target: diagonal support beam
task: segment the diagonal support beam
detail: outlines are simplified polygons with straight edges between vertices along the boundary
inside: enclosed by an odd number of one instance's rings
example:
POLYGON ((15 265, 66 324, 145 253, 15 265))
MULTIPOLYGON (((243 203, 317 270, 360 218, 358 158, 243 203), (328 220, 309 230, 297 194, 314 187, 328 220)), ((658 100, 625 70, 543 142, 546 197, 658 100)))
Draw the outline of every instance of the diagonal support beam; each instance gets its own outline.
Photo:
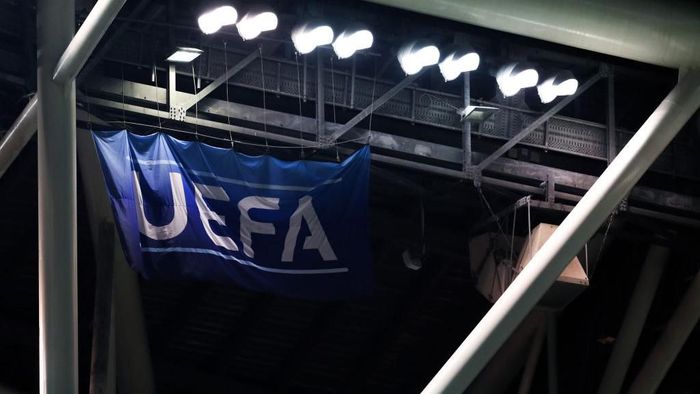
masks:
POLYGON ((53 76, 53 80, 57 82, 62 82, 73 81, 90 56, 104 34, 127 0, 99 0, 94 6, 88 15, 86 19, 65 50, 58 61, 54 70, 53 76))
POLYGON ((468 387, 483 368, 513 332, 518 325, 557 279, 568 263, 580 250, 586 241, 594 234, 610 213, 629 192, 700 106, 700 71, 689 71, 686 75, 659 105, 616 157, 547 241, 533 257, 524 269, 515 279, 422 392, 423 394, 452 393, 461 393, 468 387))
POLYGON ((256 49, 229 69, 223 74, 209 84, 190 99, 186 101, 181 106, 186 110, 192 107, 206 97, 220 86, 228 81, 233 76, 241 71, 260 56, 260 50, 256 49))
POLYGON ((5 134, 0 142, 0 178, 5 173, 12 163, 17 157, 23 148, 34 135, 37 129, 37 96, 34 95, 18 117, 5 134))
POLYGON ((573 95, 566 97, 559 102, 513 137, 489 156, 477 165, 478 171, 482 171, 500 157, 526 137, 539 126, 545 122, 578 97, 599 80, 605 76, 606 72, 603 68, 578 88, 577 92, 573 95))
POLYGON ((408 76, 373 102, 354 117, 334 131, 329 138, 329 142, 331 144, 341 137, 365 118, 379 108, 403 89, 415 81, 423 72, 420 72, 416 74, 408 76))
MULTIPOLYGON (((90 73, 94 69, 113 47, 114 43, 118 41, 131 25, 133 20, 138 18, 140 14, 144 11, 151 2, 151 0, 143 0, 137 4, 130 13, 127 20, 121 22, 99 49, 98 49, 84 66, 80 75, 77 81, 79 86, 90 73)), ((155 20, 163 11, 165 6, 159 5, 149 14, 145 18, 146 21, 155 20)))

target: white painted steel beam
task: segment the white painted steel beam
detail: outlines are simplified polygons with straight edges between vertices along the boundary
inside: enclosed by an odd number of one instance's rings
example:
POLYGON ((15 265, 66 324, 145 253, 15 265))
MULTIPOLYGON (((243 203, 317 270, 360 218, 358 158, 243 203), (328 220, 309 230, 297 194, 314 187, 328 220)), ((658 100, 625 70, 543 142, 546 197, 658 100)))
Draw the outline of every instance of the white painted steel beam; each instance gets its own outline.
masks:
POLYGON ((656 109, 569 214, 557 229, 454 353, 423 390, 424 394, 451 393, 462 393, 518 325, 555 281, 568 263, 578 252, 641 177, 700 106, 700 71, 695 70, 688 72, 656 109))

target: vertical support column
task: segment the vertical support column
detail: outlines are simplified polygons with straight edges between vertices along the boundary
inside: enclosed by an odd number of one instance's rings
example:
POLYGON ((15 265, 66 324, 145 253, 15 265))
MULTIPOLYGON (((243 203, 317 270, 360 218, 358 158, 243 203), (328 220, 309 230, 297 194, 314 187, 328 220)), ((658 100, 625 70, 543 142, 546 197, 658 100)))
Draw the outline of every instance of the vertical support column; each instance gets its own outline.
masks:
POLYGON ((614 78, 614 71, 612 67, 608 65, 607 70, 607 160, 609 164, 615 157, 617 153, 617 138, 615 114, 615 101, 614 78))
POLYGON ((542 324, 535 333, 521 379, 518 390, 518 394, 529 394, 535 374, 546 332, 546 325, 542 324))
POLYGON ((356 57, 354 56, 353 55, 352 60, 351 78, 350 85, 350 108, 355 108, 355 89, 356 67, 356 57))
POLYGON ((317 137, 318 141, 324 141, 326 125, 325 122, 325 87, 323 63, 321 53, 321 49, 317 48, 316 52, 317 60, 316 69, 317 73, 316 84, 316 115, 317 137))
MULTIPOLYGON (((463 171, 465 172, 471 167, 472 163, 471 133, 471 124, 469 120, 465 119, 462 125, 463 143, 463 171)), ((463 95, 464 107, 467 108, 470 104, 470 73, 467 71, 464 75, 464 86, 463 95)))
POLYGON ((77 343, 77 282, 76 155, 76 113, 75 82, 53 82, 53 73, 58 60, 73 37, 75 8, 73 0, 37 0, 37 61, 38 104, 38 166, 39 312, 39 386, 41 394, 50 393, 70 394, 78 392, 77 343))
POLYGON ((668 323, 664 331, 639 372, 629 391, 630 394, 655 393, 673 362, 700 319, 700 272, 696 275, 668 323))
POLYGON ((114 271, 113 264, 115 243, 114 224, 105 221, 100 224, 99 234, 95 243, 100 248, 95 251, 96 259, 95 298, 93 318, 92 355, 91 363, 90 394, 114 394, 116 390, 116 383, 114 371, 114 361, 113 310, 112 306, 113 298, 113 275, 114 271))
POLYGON ((653 244, 650 248, 631 297, 625 315, 598 391, 599 394, 612 394, 621 392, 623 382, 643 328, 668 257, 669 249, 653 244))
POLYGON ((556 316, 554 312, 549 312, 547 319, 547 347, 548 351, 547 355, 548 369, 548 382, 549 394, 558 394, 558 378, 557 355, 557 327, 556 316))
MULTIPOLYGON (((116 353, 116 378, 119 392, 151 394, 154 390, 153 374, 137 274, 128 267, 123 251, 120 247, 114 247, 112 256, 113 266, 113 302, 112 306, 113 316, 112 333, 110 340, 112 349, 119 349, 116 353)), ((89 131, 83 129, 78 136, 78 148, 81 177, 86 203, 93 242, 99 239, 99 229, 102 223, 108 222, 114 227, 114 220, 107 195, 99 160, 89 131)), ((113 245, 119 245, 118 235, 114 232, 113 245)), ((96 250, 102 249, 102 244, 92 243, 96 250)))

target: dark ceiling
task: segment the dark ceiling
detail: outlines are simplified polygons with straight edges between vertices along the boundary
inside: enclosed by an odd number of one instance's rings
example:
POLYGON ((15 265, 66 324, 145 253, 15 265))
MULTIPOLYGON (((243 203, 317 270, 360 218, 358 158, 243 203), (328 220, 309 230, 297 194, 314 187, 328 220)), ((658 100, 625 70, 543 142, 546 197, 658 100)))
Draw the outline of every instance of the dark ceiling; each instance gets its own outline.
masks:
MULTIPOLYGON (((372 165, 370 211, 376 287, 373 295, 363 299, 329 302, 298 300, 256 293, 232 286, 204 283, 139 281, 157 393, 417 393, 422 389, 491 306, 476 290, 469 266, 469 242, 474 227, 524 195, 498 186, 483 189, 483 199, 471 183, 387 165, 372 165), (426 256, 421 270, 408 270, 400 257, 403 250, 421 248, 420 211, 424 204, 426 256)), ((591 286, 558 315, 558 369, 560 393, 595 393, 648 247, 652 242, 670 246, 672 253, 631 365, 628 381, 635 376, 700 265, 697 256, 698 229, 620 213, 599 231, 605 240, 600 258, 590 262, 591 286)), ((462 33, 484 54, 485 67, 473 76, 474 97, 490 100, 495 94, 493 77, 488 73, 503 59, 524 56, 549 67, 566 66, 583 76, 595 70, 600 62, 612 63, 618 69, 616 113, 620 126, 634 131, 675 83, 675 71, 603 56, 362 2, 334 1, 268 1, 283 17, 277 36, 282 38, 299 16, 322 16, 340 22, 355 19, 372 26, 379 41, 361 65, 358 61, 358 72, 369 76, 381 69, 390 81, 403 77, 393 57, 402 40, 411 35, 428 36, 446 44, 462 33), (643 82, 646 94, 637 94, 643 82)), ((38 392, 37 224, 36 143, 32 140, 0 181, 0 386, 23 392, 38 392)), ((34 2, 0 0, 0 130, 9 126, 34 90, 34 2)), ((78 181, 79 344, 81 393, 89 391, 95 264, 82 186, 78 181)), ((128 21, 157 35, 179 29, 195 40, 202 40, 194 25, 200 2, 154 0, 139 8, 139 1, 129 1, 103 41, 128 21)), ((664 393, 700 393, 697 357, 700 347, 700 329, 695 329, 658 391, 664 393)), ((564 110, 565 116, 605 123, 605 89, 593 89, 564 110)), ((148 80, 151 70, 104 60, 96 64, 95 72, 107 75, 125 74, 130 81, 148 80)), ((698 190, 697 180, 662 175, 646 180, 669 190, 698 190)), ((601 166, 590 160, 549 153, 551 160, 597 173, 601 166)), ((532 209, 532 222, 559 223, 566 213, 553 210, 532 209)), ((547 391, 546 356, 543 351, 531 393, 547 391)), ((418 82, 423 89, 457 90, 428 74, 418 82)), ((376 122, 405 128, 407 134, 419 131, 391 118, 378 118, 376 122)), ((96 111, 104 120, 128 120, 116 111, 96 111)), ((255 104, 255 92, 243 90, 239 102, 255 104)), ((543 110, 535 97, 524 97, 533 111, 543 110)), ((517 392, 518 378, 505 383, 505 392, 517 392)), ((695 139, 698 132, 696 122, 683 131, 695 139)), ((170 48, 156 48, 152 58, 163 58, 170 48)), ((514 233, 526 234, 523 220, 514 233)), ((493 223, 481 231, 500 231, 493 223)), ((502 219, 502 227, 510 229, 508 219, 502 219)), ((134 125, 132 132, 149 131, 134 125)), ((281 158, 290 153, 272 151, 281 158)), ((428 127, 419 132, 440 132, 428 127)), ((679 162, 673 166, 698 166, 679 162)))

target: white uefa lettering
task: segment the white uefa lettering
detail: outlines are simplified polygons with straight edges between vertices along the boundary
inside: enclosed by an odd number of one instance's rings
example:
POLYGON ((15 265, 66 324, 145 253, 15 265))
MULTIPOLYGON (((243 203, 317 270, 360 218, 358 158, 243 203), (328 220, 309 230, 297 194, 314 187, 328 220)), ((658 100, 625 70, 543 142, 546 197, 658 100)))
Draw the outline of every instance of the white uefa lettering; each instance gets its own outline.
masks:
POLYGON ((279 198, 256 196, 248 196, 239 201, 238 206, 241 214, 240 219, 240 237, 243 244, 243 252, 250 258, 254 258, 254 252, 252 248, 252 233, 272 235, 276 234, 274 224, 255 221, 250 218, 249 213, 249 209, 258 209, 279 210, 279 198))
POLYGON ((165 240, 173 238, 180 234, 185 229, 187 222, 187 209, 181 174, 174 172, 169 173, 172 194, 173 206, 173 216, 170 222, 162 226, 156 226, 150 223, 146 217, 145 213, 142 193, 137 172, 133 171, 133 177, 137 204, 137 214, 139 229, 141 233, 152 239, 159 240, 165 240))
POLYGON ((217 186, 213 186, 195 183, 195 199, 199 212, 201 221, 205 231, 214 244, 232 251, 239 251, 238 247, 234 241, 229 237, 219 235, 215 234, 211 226, 210 221, 212 220, 222 226, 226 226, 225 218, 210 209, 204 200, 205 198, 215 200, 223 201, 227 202, 231 200, 223 188, 217 186))
POLYGON ((301 224, 302 217, 305 220, 309 229, 310 235, 306 237, 303 247, 304 250, 317 249, 324 261, 329 261, 338 260, 327 238, 324 230, 312 204, 312 196, 304 196, 299 201, 299 205, 290 218, 289 227, 285 240, 284 248, 281 260, 284 262, 289 262, 293 261, 294 253, 301 224))
MULTIPOLYGON (((281 261, 286 262, 293 261, 299 234, 303 219, 307 224, 310 234, 304 239, 303 250, 317 249, 324 261, 336 261, 337 257, 327 237, 324 229, 313 206, 311 196, 305 196, 299 199, 299 205, 289 219, 289 228, 285 238, 281 261)), ((143 198, 137 171, 132 171, 135 189, 139 232, 154 240, 167 240, 178 236, 186 228, 188 217, 183 182, 181 174, 174 172, 169 173, 173 204, 173 216, 170 222, 161 226, 153 225, 146 217, 143 198)), ((230 198, 223 187, 194 183, 195 201, 204 230, 214 244, 231 251, 238 251, 239 247, 232 238, 215 233, 211 225, 211 220, 224 227, 226 223, 225 217, 211 210, 205 199, 229 202, 230 198)), ((240 240, 243 245, 243 253, 253 259, 252 234, 274 235, 276 231, 274 224, 256 221, 250 217, 249 210, 256 209, 279 210, 279 199, 271 197, 249 196, 239 201, 238 206, 240 213, 240 240)))

